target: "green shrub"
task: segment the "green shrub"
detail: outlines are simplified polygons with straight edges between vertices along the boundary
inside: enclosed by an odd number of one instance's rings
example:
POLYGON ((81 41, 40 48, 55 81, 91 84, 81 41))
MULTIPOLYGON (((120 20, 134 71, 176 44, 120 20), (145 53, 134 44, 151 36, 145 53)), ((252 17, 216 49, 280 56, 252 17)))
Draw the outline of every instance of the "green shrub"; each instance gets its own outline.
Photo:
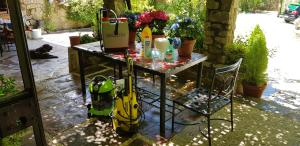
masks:
POLYGON ((43 28, 46 30, 44 31, 51 32, 56 30, 56 26, 55 25, 52 21, 51 18, 53 14, 53 10, 54 12, 52 4, 49 3, 48 0, 44 0, 45 6, 44 4, 44 9, 43 16, 44 24, 43 28))
POLYGON ((263 0, 240 0, 240 7, 241 11, 249 12, 256 11, 254 10, 258 9, 260 3, 261 5, 262 1, 263 0))
POLYGON ((50 32, 52 32, 56 30, 56 27, 54 23, 50 20, 45 20, 44 22, 44 26, 43 26, 45 31, 50 32))
POLYGON ((80 43, 83 44, 89 43, 97 41, 97 39, 94 39, 96 38, 90 36, 87 34, 86 34, 80 37, 80 43))
POLYGON ((3 75, 0 74, 0 97, 3 96, 8 95, 6 94, 16 92, 16 87, 15 80, 11 78, 8 78, 3 75))
MULTIPOLYGON (((246 38, 239 36, 238 36, 231 45, 226 47, 225 50, 226 62, 224 63, 228 64, 232 64, 236 62, 240 58, 245 58, 247 52, 248 42, 246 38)), ((242 73, 245 72, 245 68, 244 63, 242 63, 240 68, 240 72, 242 73)))
POLYGON ((252 32, 248 41, 247 54, 246 52, 245 61, 244 59, 245 68, 244 81, 250 84, 254 85, 258 85, 264 83, 266 83, 267 79, 266 70, 267 70, 268 62, 268 49, 266 45, 266 39, 264 34, 260 28, 258 24, 252 32))
POLYGON ((133 11, 138 12, 142 12, 153 9, 155 8, 154 4, 155 5, 153 1, 151 0, 131 0, 132 8, 133 11))
POLYGON ((281 0, 240 0, 239 2, 239 6, 241 10, 241 11, 248 12, 255 12, 257 10, 276 10, 278 9, 278 5, 280 1, 281 0))
POLYGON ((103 5, 103 1, 101 0, 84 0, 86 1, 80 0, 68 0, 67 2, 68 6, 66 9, 67 14, 67 18, 71 20, 83 22, 91 25, 95 25, 96 21, 96 14, 102 6, 103 5))

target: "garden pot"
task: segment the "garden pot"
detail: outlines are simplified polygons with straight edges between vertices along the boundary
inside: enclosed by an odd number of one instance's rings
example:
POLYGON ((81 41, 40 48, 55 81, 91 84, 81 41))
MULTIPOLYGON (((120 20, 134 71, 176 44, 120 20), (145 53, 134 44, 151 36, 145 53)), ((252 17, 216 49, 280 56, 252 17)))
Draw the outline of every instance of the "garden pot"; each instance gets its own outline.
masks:
POLYGON ((76 46, 74 45, 79 45, 80 43, 80 36, 70 36, 69 38, 71 47, 76 46))
POLYGON ((245 82, 243 82, 243 92, 244 96, 247 96, 259 98, 261 97, 263 92, 266 87, 267 84, 265 83, 266 84, 256 85, 251 85, 245 82))
POLYGON ((152 35, 152 48, 154 48, 154 40, 157 38, 165 38, 166 36, 164 34, 160 35, 154 35, 156 34, 152 35))
POLYGON ((181 46, 178 50, 178 55, 181 57, 191 57, 192 52, 196 42, 196 40, 184 40, 181 45, 181 46))
POLYGON ((129 46, 134 46, 135 43, 136 31, 130 31, 129 34, 129 46))
POLYGON ((42 32, 40 28, 38 29, 32 29, 31 34, 31 39, 41 39, 42 37, 42 32))

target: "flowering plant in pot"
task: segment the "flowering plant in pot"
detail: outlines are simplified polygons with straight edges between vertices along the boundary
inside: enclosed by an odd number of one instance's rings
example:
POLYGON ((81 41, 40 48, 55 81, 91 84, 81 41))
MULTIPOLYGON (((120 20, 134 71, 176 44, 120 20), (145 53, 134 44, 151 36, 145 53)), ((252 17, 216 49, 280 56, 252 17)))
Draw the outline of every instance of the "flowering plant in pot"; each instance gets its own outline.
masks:
POLYGON ((248 40, 247 50, 246 51, 244 63, 245 67, 245 72, 243 76, 243 91, 245 96, 257 97, 261 97, 262 94, 267 84, 267 76, 266 72, 268 64, 268 56, 269 54, 268 49, 266 45, 266 40, 265 36, 263 32, 260 28, 258 24, 252 32, 249 39, 248 40))
POLYGON ((136 32, 137 30, 136 23, 139 17, 140 13, 136 12, 134 12, 128 11, 121 15, 121 17, 126 17, 128 22, 129 32, 129 45, 133 45, 135 41, 136 32))
POLYGON ((169 17, 166 12, 165 12, 161 10, 157 10, 153 11, 147 11, 141 14, 138 19, 136 23, 136 27, 139 28, 143 28, 148 25, 151 28, 153 36, 154 35, 164 35, 164 31, 163 31, 167 24, 167 22, 169 19, 169 17))
POLYGON ((178 37, 180 38, 182 43, 180 49, 179 47, 178 52, 179 56, 184 57, 191 57, 192 52, 194 47, 196 43, 197 38, 203 33, 203 29, 201 25, 200 27, 192 18, 188 17, 177 17, 174 24, 172 24, 169 30, 168 35, 171 37, 178 37))

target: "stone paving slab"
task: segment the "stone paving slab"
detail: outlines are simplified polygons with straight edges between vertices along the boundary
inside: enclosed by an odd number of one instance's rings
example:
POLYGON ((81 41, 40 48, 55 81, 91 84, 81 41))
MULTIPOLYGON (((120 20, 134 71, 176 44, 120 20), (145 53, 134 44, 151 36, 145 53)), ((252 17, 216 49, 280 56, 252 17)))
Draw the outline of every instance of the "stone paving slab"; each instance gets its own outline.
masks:
POLYGON ((128 138, 121 137, 111 128, 111 124, 107 122, 90 120, 81 124, 74 126, 74 128, 64 131, 55 136, 54 140, 61 143, 65 145, 80 146, 86 145, 90 146, 94 146, 103 145, 103 146, 108 145, 119 145, 126 141, 128 138))
MULTIPOLYGON (((228 122, 216 121, 212 122, 213 140, 213 145, 266 145, 273 145, 277 146, 285 145, 294 146, 299 145, 300 141, 300 131, 299 133, 300 124, 299 122, 287 119, 281 116, 277 115, 273 113, 262 111, 240 103, 235 101, 234 108, 234 130, 232 133, 230 130, 230 125, 228 122)), ((174 136, 174 137, 169 140, 180 145, 186 144, 195 145, 207 145, 207 141, 199 132, 198 126, 188 126, 174 136)), ((229 111, 228 107, 223 110, 215 114, 214 117, 229 117, 229 111)))

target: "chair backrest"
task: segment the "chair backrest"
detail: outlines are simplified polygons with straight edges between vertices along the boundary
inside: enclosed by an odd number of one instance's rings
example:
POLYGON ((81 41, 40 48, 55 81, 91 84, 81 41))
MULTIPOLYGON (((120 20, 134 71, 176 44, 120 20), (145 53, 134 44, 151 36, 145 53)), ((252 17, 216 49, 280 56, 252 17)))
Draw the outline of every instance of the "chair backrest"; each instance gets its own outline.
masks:
POLYGON ((237 77, 239 70, 241 64, 243 59, 241 57, 236 63, 224 67, 216 68, 213 71, 213 76, 211 82, 209 93, 209 100, 213 99, 212 98, 212 95, 215 94, 225 96, 229 96, 227 95, 233 96, 235 90, 235 86, 237 77))

